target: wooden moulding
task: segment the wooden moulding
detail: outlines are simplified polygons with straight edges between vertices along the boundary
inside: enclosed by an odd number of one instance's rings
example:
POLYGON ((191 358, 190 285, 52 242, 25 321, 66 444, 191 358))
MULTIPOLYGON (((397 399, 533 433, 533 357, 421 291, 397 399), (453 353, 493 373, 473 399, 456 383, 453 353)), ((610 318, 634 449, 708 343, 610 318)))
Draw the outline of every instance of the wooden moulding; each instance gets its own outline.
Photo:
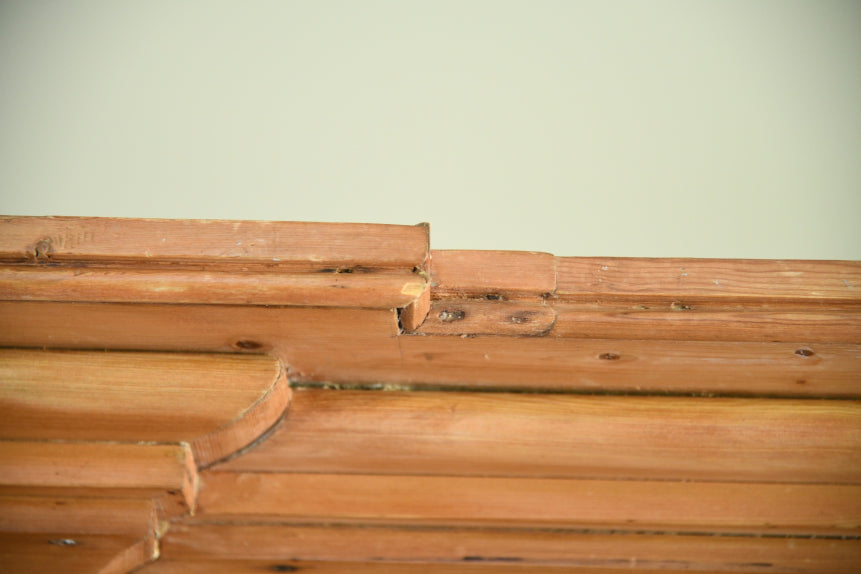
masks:
POLYGON ((75 218, 8 218, 0 219, 0 299, 19 300, 98 302, 330 306, 395 309, 409 306, 428 290, 424 270, 428 256, 428 226, 409 226, 283 222, 251 222, 75 218))
POLYGON ((190 449, 186 446, 174 445, 108 443, 62 443, 19 441, 1 441, 0 446, 0 494, 28 496, 68 496, 155 499, 160 516, 168 517, 184 514, 194 509, 197 480, 197 472, 190 449))
POLYGON ((0 349, 0 404, 5 414, 0 421, 0 439, 189 443, 197 466, 205 466, 236 451, 252 442, 281 417, 290 399, 291 392, 278 359, 266 356, 251 355, 55 351, 0 349))
POLYGON ((569 338, 707 341, 839 343, 861 343, 861 310, 810 306, 806 307, 792 307, 774 306, 770 308, 743 306, 697 306, 675 303, 658 307, 587 304, 562 304, 554 305, 555 323, 550 335, 554 337, 569 338))
POLYGON ((778 534, 816 534, 857 535, 861 526, 861 485, 848 485, 602 480, 593 480, 444 476, 208 472, 202 478, 202 487, 198 499, 198 516, 204 520, 243 522, 272 520, 297 522, 417 524, 459 526, 488 525, 514 527, 585 528, 698 532, 766 532, 778 534))
MULTIPOLYGON (((486 565, 491 572, 500 566, 520 564, 539 571, 548 566, 566 567, 575 572, 614 572, 606 569, 624 565, 624 572, 720 571, 729 572, 744 570, 747 564, 768 564, 768 572, 808 572, 812 574, 851 573, 861 557, 861 545, 856 540, 730 536, 637 534, 596 532, 447 528, 401 528, 390 526, 314 526, 283 524, 210 524, 194 520, 189 524, 180 523, 173 526, 162 541, 162 561, 192 564, 209 560, 227 570, 235 560, 262 561, 258 571, 266 571, 264 565, 292 564, 296 561, 368 562, 384 570, 388 562, 428 564, 474 566, 486 565)), ((152 566, 144 572, 162 571, 152 566)))
POLYGON ((102 574, 116 574, 128 572, 158 557, 158 534, 157 515, 154 502, 144 498, 85 498, 34 496, 0 496, 0 562, 10 572, 98 572, 102 574))
POLYGON ((297 472, 599 478, 622 478, 861 484, 861 403, 848 401, 650 397, 582 396, 495 393, 331 391, 301 388, 295 392, 289 416, 262 445, 214 469, 249 472, 297 472))
POLYGON ((11 262, 102 263, 139 265, 143 262, 241 267, 253 265, 294 270, 318 269, 333 266, 378 268, 411 268, 423 265, 427 257, 428 227, 424 224, 416 226, 332 223, 98 218, 62 217, 0 217, 0 260, 11 262))
POLYGON ((481 298, 492 300, 517 298, 538 299, 551 296, 556 288, 555 258, 547 253, 507 251, 476 251, 432 250, 431 257, 432 294, 434 298, 481 298))
POLYGON ((631 301, 642 304, 679 302, 690 305, 721 302, 745 302, 757 304, 768 302, 805 302, 823 306, 834 304, 861 305, 861 262, 847 261, 751 260, 560 257, 556 257, 558 276, 555 296, 561 301, 631 301))
POLYGON ((0 344, 38 347, 138 349, 168 351, 222 352, 236 351, 267 352, 278 356, 287 367, 293 382, 380 383, 481 388, 508 388, 584 392, 699 393, 784 396, 861 397, 861 346, 854 344, 805 342, 797 343, 639 340, 482 336, 470 337, 399 335, 396 316, 388 310, 301 308, 277 308, 206 305, 140 305, 21 302, 0 302, 0 344))
POLYGON ((203 272, 185 271, 48 268, 7 267, 0 267, 0 299, 11 300, 152 303, 187 303, 363 307, 372 308, 400 308, 409 305, 426 291, 426 280, 410 271, 386 271, 371 273, 323 273, 285 274, 254 272, 203 272))
POLYGON ((553 328, 556 318, 553 308, 548 305, 522 302, 443 299, 432 302, 426 320, 416 332, 429 335, 478 335, 539 336, 548 334, 553 328))
POLYGON ((158 517, 153 501, 145 498, 79 498, 67 496, 13 496, 0 494, 0 532, 53 533, 96 535, 106 534, 130 536, 140 538, 156 535, 158 517))
POLYGON ((66 574, 127 574, 158 558, 158 545, 155 537, 140 539, 119 535, 98 535, 84 534, 71 537, 62 533, 0 533, 0 563, 4 572, 23 573, 62 572, 66 574))

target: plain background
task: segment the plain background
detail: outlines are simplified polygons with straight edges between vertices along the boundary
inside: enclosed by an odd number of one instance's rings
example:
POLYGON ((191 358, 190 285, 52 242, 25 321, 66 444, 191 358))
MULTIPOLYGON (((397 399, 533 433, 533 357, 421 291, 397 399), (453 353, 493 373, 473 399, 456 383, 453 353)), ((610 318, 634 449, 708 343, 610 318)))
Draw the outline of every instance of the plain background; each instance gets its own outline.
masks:
POLYGON ((861 1, 480 1, 386 2, 0 1, 0 211, 8 214, 344 221, 403 223, 430 222, 434 248, 542 250, 567 255, 861 259, 861 1))

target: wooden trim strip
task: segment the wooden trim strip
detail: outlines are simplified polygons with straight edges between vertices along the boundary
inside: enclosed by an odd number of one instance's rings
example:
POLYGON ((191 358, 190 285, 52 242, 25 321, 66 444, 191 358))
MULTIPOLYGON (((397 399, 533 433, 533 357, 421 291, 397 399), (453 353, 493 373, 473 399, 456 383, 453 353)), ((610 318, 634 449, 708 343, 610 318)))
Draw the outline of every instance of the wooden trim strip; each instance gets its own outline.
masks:
POLYGON ((483 298, 493 300, 515 298, 540 298, 552 295, 556 287, 555 259, 551 254, 535 252, 501 251, 431 250, 432 298, 483 298))
POLYGON ((473 335, 477 334, 519 336, 544 336, 553 328, 556 318, 554 308, 542 303, 531 303, 520 301, 493 301, 450 299, 442 299, 432 302, 425 321, 416 332, 429 335, 473 335))
POLYGON ((635 340, 480 336, 466 338, 446 336, 398 335, 396 316, 392 311, 326 308, 281 308, 191 305, 140 305, 25 302, 0 302, 0 344, 34 347, 139 349, 167 351, 268 352, 277 355, 289 369, 290 380, 299 383, 393 384, 482 389, 523 389, 568 392, 710 393, 752 396, 828 397, 849 398, 861 396, 861 346, 852 344, 635 340))
POLYGON ((215 468, 236 471, 602 478, 622 478, 861 484, 861 401, 545 395, 494 393, 297 390, 288 416, 275 433, 255 449, 215 468))
POLYGON ((534 568, 551 565, 605 572, 604 568, 624 565, 630 573, 656 568, 662 571, 741 571, 753 564, 768 564, 767 571, 824 574, 851 573, 861 559, 861 544, 856 540, 754 537, 746 536, 674 535, 477 529, 409 528, 378 526, 202 523, 174 524, 161 542, 162 560, 195 563, 202 560, 264 560, 270 563, 288 561, 350 561, 369 562, 382 567, 388 562, 487 564, 493 565, 518 564, 534 568))
POLYGON ((2 349, 0 353, 0 406, 5 414, 0 419, 0 439, 87 441, 105 441, 189 443, 198 465, 207 465, 230 454, 252 442, 280 418, 289 402, 291 394, 281 364, 276 358, 258 355, 58 351, 2 349))
POLYGON ((133 571, 158 558, 158 544, 153 536, 139 539, 126 535, 96 535, 88 534, 71 536, 67 531, 50 533, 0 533, 0 562, 4 573, 14 574, 47 573, 63 572, 69 574, 123 574, 133 571))
POLYGON ((78 498, 66 496, 55 497, 35 496, 16 496, 0 495, 0 532, 27 532, 31 533, 60 532, 83 534, 114 534, 141 537, 153 536, 157 529, 157 516, 153 502, 145 498, 78 498))
POLYGON ((826 343, 861 343, 861 310, 836 310, 811 306, 804 308, 762 309, 752 308, 701 308, 681 304, 659 308, 624 307, 611 305, 591 305, 557 304, 553 306, 557 320, 549 335, 556 337, 606 339, 617 339, 707 341, 740 341, 826 343))
POLYGON ((397 355, 377 351, 373 346, 365 346, 362 354, 351 357, 335 354, 332 349, 312 349, 291 363, 299 374, 294 380, 355 383, 384 381, 409 385, 465 388, 550 390, 566 392, 708 393, 737 395, 802 396, 851 398, 861 396, 861 346, 846 344, 809 344, 745 342, 655 341, 478 336, 468 338, 412 335, 399 338, 397 355))
POLYGON ((234 521, 273 518, 283 521, 305 520, 332 523, 380 522, 395 524, 451 525, 456 526, 482 525, 531 527, 646 529, 650 530, 821 534, 858 534, 861 527, 861 486, 716 483, 661 481, 584 480, 437 476, 404 476, 210 472, 204 473, 198 501, 198 516, 205 519, 234 521))
POLYGON ((156 502, 162 516, 173 516, 186 513, 194 509, 197 480, 197 472, 190 449, 182 445, 102 443, 64 443, 17 441, 0 441, 0 494, 15 495, 134 497, 149 498, 158 497, 156 502))
POLYGON ((354 307, 391 309, 407 306, 426 291, 427 284, 424 278, 409 271, 393 271, 369 273, 322 273, 282 274, 274 272, 208 272, 157 270, 125 270, 121 269, 5 266, 0 268, 0 300, 137 303, 275 305, 354 307))
POLYGON ((861 305, 861 262, 837 261, 679 259, 556 257, 558 276, 556 297, 562 301, 599 302, 624 301, 642 304, 678 302, 691 305, 713 302, 804 302, 825 305, 832 303, 861 305))
POLYGON ((425 264, 428 253, 428 228, 426 224, 414 226, 336 223, 98 218, 67 217, 2 217, 0 221, 0 262, 129 263, 136 265, 151 263, 179 263, 247 265, 258 264, 269 267, 310 270, 331 267, 353 268, 357 266, 411 269, 425 264))
MULTIPOLYGON (((536 574, 631 574, 632 570, 627 566, 595 569, 590 567, 583 569, 566 566, 500 563, 498 562, 453 564, 449 563, 371 562, 299 561, 287 560, 275 561, 253 560, 205 560, 185 561, 159 560, 141 570, 141 574, 260 574, 264 572, 299 572, 303 574, 536 574)), ((666 574, 672 570, 661 569, 639 569, 632 571, 638 574, 666 574)), ((695 574, 724 574, 727 572, 697 570, 695 574)), ((847 574, 855 574, 854 570, 847 574)))

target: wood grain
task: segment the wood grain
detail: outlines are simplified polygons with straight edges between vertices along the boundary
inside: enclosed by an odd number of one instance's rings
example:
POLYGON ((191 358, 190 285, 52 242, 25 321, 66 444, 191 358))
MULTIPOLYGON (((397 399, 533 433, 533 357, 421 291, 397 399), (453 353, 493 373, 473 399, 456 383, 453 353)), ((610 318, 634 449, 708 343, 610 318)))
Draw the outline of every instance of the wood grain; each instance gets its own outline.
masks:
POLYGON ((297 389, 288 416, 271 437, 251 451, 215 468, 234 471, 503 476, 680 479, 807 483, 861 483, 861 403, 853 401, 532 395, 495 393, 345 391, 297 389))
POLYGON ((69 443, 17 441, 0 441, 0 495, 15 496, 67 496, 155 499, 160 515, 173 516, 194 510, 197 475, 190 449, 186 446, 174 445, 108 443, 69 443))
POLYGON ((268 268, 317 269, 334 266, 346 269, 358 266, 411 268, 424 265, 428 252, 428 227, 424 225, 413 226, 331 223, 201 220, 132 219, 62 217, 0 217, 0 260, 11 262, 96 262, 140 265, 147 262, 218 265, 264 265, 268 268))
POLYGON ((305 273, 243 272, 129 269, 0 266, 0 300, 149 303, 169 303, 320 306, 375 308, 387 309, 403 307, 410 304, 426 290, 426 279, 407 270, 360 273, 305 273))
POLYGON ((575 338, 706 341, 740 341, 824 343, 861 343, 861 310, 833 310, 812 305, 805 308, 774 308, 770 309, 721 306, 707 306, 702 308, 679 304, 647 309, 608 305, 570 304, 555 304, 556 321, 550 336, 575 338))
MULTIPOLYGON (((761 563, 743 564, 730 570, 696 569, 680 570, 670 565, 666 567, 639 567, 629 561, 620 561, 617 567, 580 567, 534 564, 517 564, 489 561, 482 563, 467 562, 462 564, 436 563, 334 562, 324 561, 314 562, 285 560, 281 561, 249 560, 205 560, 185 561, 160 560, 141 569, 142 574, 258 574, 262 572, 294 572, 320 574, 488 574, 492 573, 513 574, 543 573, 552 574, 574 573, 591 574, 627 574, 634 572, 641 574, 666 574, 670 572, 693 572, 697 574, 719 574, 729 572, 803 572, 816 570, 805 570, 800 566, 793 569, 775 570, 769 569, 761 563)), ((840 569, 833 572, 855 573, 854 569, 840 569)))
POLYGON ((660 481, 586 480, 477 477, 207 472, 201 476, 202 484, 198 500, 198 517, 222 521, 258 521, 266 519, 338 523, 377 522, 433 525, 486 525, 520 527, 615 528, 684 531, 858 534, 861 523, 861 486, 764 484, 660 481))
POLYGON ((0 406, 5 413, 0 422, 0 438, 49 440, 189 442, 197 463, 203 466, 224 457, 252 442, 279 419, 289 401, 290 394, 280 363, 273 357, 252 355, 55 351, 4 349, 0 351, 0 406))
POLYGON ((470 338, 410 335, 398 338, 396 350, 365 345, 353 354, 339 353, 332 348, 310 347, 299 360, 303 366, 294 371, 294 381, 386 382, 410 385, 451 386, 462 388, 519 389, 588 392, 697 393, 743 395, 842 397, 861 397, 861 347, 848 344, 807 344, 740 342, 653 341, 478 336, 470 338))
POLYGON ((64 533, 64 538, 76 535, 105 534, 127 535, 136 538, 154 536, 157 529, 157 513, 153 501, 145 498, 96 498, 33 496, 16 496, 0 495, 0 532, 49 533, 64 533))
POLYGON ((631 571, 654 569, 664 571, 710 571, 733 572, 766 568, 768 572, 854 573, 861 564, 861 543, 857 540, 729 536, 602 533, 529 530, 443 528, 401 528, 389 526, 327 526, 323 525, 178 523, 173 525, 161 542, 162 560, 194 563, 201 560, 263 560, 272 563, 294 560, 370 562, 381 567, 390 562, 464 563, 500 565, 513 564, 535 567, 553 565, 602 572, 607 568, 623 565, 631 571))
POLYGON ((213 352, 245 350, 273 353, 288 366, 290 379, 299 382, 385 383, 480 388, 513 388, 591 392, 709 393, 747 395, 842 397, 861 397, 861 346, 852 344, 821 343, 721 342, 476 336, 471 338, 440 336, 398 335, 397 317, 393 311, 378 310, 187 305, 140 305, 19 302, 0 302, 0 344, 33 347, 92 348, 213 352))
POLYGON ((516 336, 545 336, 553 327, 556 318, 554 309, 548 305, 516 301, 512 302, 451 299, 436 300, 431 306, 427 318, 417 332, 430 335, 465 335, 482 334, 516 336))
POLYGON ((540 298, 553 293, 556 287, 555 257, 547 253, 507 251, 432 250, 431 258, 432 298, 454 297, 459 298, 540 298))
POLYGON ((137 539, 129 536, 113 535, 77 535, 73 538, 56 533, 25 534, 0 532, 0 564, 4 573, 21 574, 60 572, 71 574, 124 574, 140 567, 158 557, 158 547, 154 538, 137 539))
POLYGON ((776 302, 787 301, 816 303, 823 306, 832 303, 861 304, 861 262, 849 261, 751 260, 651 258, 614 258, 556 257, 557 275, 556 297, 561 300, 604 301, 624 300, 643 304, 675 301, 688 304, 722 301, 776 302))
MULTIPOLYGON (((632 571, 627 567, 611 568, 597 570, 591 567, 584 569, 563 566, 524 564, 503 564, 494 562, 482 563, 449 564, 441 563, 414 563, 342 562, 321 561, 317 562, 284 560, 280 561, 248 560, 205 560, 185 561, 160 560, 144 567, 140 572, 146 574, 259 574, 263 572, 299 572, 303 574, 500 574, 526 574, 535 573, 560 574, 574 572, 609 574, 627 574, 632 571)), ((645 569, 635 571, 641 574, 666 574, 667 570, 645 569)), ((697 574, 718 574, 717 571, 696 570, 697 574)))

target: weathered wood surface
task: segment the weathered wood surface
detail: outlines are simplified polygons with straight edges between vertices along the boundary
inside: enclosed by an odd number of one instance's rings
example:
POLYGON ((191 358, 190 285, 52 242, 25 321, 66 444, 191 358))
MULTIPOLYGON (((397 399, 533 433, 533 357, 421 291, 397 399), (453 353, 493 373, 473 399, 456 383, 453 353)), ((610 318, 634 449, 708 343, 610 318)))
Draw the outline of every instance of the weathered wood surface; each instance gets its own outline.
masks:
POLYGON ((191 452, 187 446, 154 444, 0 441, 0 495, 8 496, 89 497, 154 499, 161 516, 174 516, 187 513, 194 508, 198 477, 191 452))
POLYGON ((190 519, 188 523, 174 524, 161 542, 162 560, 195 563, 200 560, 261 560, 272 564, 289 560, 370 562, 382 568, 389 562, 414 562, 506 565, 521 564, 536 567, 553 565, 599 572, 622 565, 630 571, 640 572, 653 569, 663 571, 719 571, 737 572, 759 567, 771 572, 852 573, 861 557, 861 540, 733 536, 682 535, 530 530, 375 526, 263 524, 211 524, 190 519))
POLYGON ((519 301, 510 302, 451 299, 436 300, 431 305, 426 318, 417 332, 428 335, 473 335, 477 334, 517 336, 542 336, 548 334, 553 328, 556 317, 553 308, 545 304, 527 303, 519 301))
POLYGON ((482 298, 492 300, 511 298, 539 298, 552 295, 556 288, 555 258, 548 253, 507 251, 482 251, 432 250, 431 258, 432 295, 436 298, 450 297, 461 298, 482 298))
POLYGON ((549 336, 567 338, 703 341, 778 342, 814 344, 819 343, 861 343, 861 309, 821 307, 816 306, 800 307, 773 306, 769 308, 736 305, 698 306, 679 304, 667 304, 657 307, 586 304, 557 304, 553 306, 556 320, 549 336))
POLYGON ((608 478, 687 479, 765 482, 861 484, 861 403, 854 401, 727 399, 658 397, 575 396, 493 393, 336 391, 300 389, 295 392, 289 415, 267 441, 253 450, 214 468, 237 471, 608 478))
POLYGON ((0 217, 0 347, 0 381, 0 493, 0 570, 122 572, 154 559, 161 536, 166 556, 142 572, 591 572, 856 572, 861 562, 861 421, 861 352, 861 262, 749 261, 674 259, 557 258, 545 253, 429 251, 427 226, 0 217))
POLYGON ((328 523, 381 523, 578 528, 637 529, 701 532, 762 532, 792 534, 861 534, 861 485, 828 485, 659 481, 593 480, 444 476, 417 476, 299 473, 241 473, 208 471, 203 477, 198 500, 198 516, 205 519, 246 522, 268 520, 318 521, 328 523))
POLYGON ((76 535, 72 538, 62 533, 16 533, 0 532, 0 568, 3 572, 11 574, 52 573, 85 574, 123 574, 133 571, 158 557, 158 549, 155 537, 139 539, 125 535, 76 535))
POLYGON ((377 383, 384 382, 414 385, 447 385, 478 388, 519 388, 589 392, 717 393, 722 394, 842 397, 861 397, 861 346, 853 344, 619 340, 481 336, 467 338, 444 336, 399 335, 395 312, 378 310, 186 305, 145 305, 0 302, 0 345, 38 346, 216 352, 248 350, 275 353, 288 367, 291 380, 301 382, 377 383))
POLYGON ((387 271, 368 273, 340 273, 327 271, 322 273, 230 272, 218 271, 158 270, 87 268, 51 268, 0 266, 0 300, 67 301, 94 302, 222 304, 358 307, 392 309, 409 305, 427 289, 425 278, 408 271, 387 271))
POLYGON ((748 302, 759 304, 766 302, 808 302, 823 306, 846 303, 861 304, 861 262, 848 261, 750 260, 641 258, 556 257, 557 285, 555 296, 561 300, 586 301, 632 301, 640 304, 677 302, 690 305, 711 302, 748 302))
POLYGON ((151 500, 143 498, 87 498, 64 496, 57 497, 43 496, 18 496, 0 495, 0 532, 10 532, 86 534, 117 534, 141 537, 154 536, 157 526, 157 514, 155 504, 151 500))
POLYGON ((134 219, 61 217, 0 217, 0 261, 11 262, 111 263, 139 265, 172 263, 214 266, 222 264, 306 270, 337 266, 347 270, 356 267, 390 267, 411 269, 424 264, 428 254, 428 226, 415 226, 333 223, 202 220, 134 219))
POLYGON ((462 564, 440 563, 423 563, 335 562, 323 561, 317 562, 297 561, 233 560, 229 561, 207 560, 183 561, 161 560, 145 567, 141 572, 147 574, 255 574, 263 572, 294 572, 320 574, 488 574, 494 573, 511 574, 545 573, 550 574, 576 573, 589 574, 666 574, 670 572, 693 572, 697 574, 720 574, 728 572, 828 572, 855 573, 854 569, 805 570, 803 566, 778 570, 767 569, 762 562, 742 564, 732 569, 697 569, 679 570, 672 565, 638 568, 630 559, 619 559, 616 566, 589 566, 579 567, 536 564, 514 564, 501 561, 467 561, 462 564))
POLYGON ((5 413, 0 420, 0 439, 62 440, 66 441, 189 442, 198 465, 209 464, 251 443, 280 418, 290 398, 290 392, 279 362, 273 357, 252 355, 56 351, 1 349, 0 354, 0 408, 5 413))

